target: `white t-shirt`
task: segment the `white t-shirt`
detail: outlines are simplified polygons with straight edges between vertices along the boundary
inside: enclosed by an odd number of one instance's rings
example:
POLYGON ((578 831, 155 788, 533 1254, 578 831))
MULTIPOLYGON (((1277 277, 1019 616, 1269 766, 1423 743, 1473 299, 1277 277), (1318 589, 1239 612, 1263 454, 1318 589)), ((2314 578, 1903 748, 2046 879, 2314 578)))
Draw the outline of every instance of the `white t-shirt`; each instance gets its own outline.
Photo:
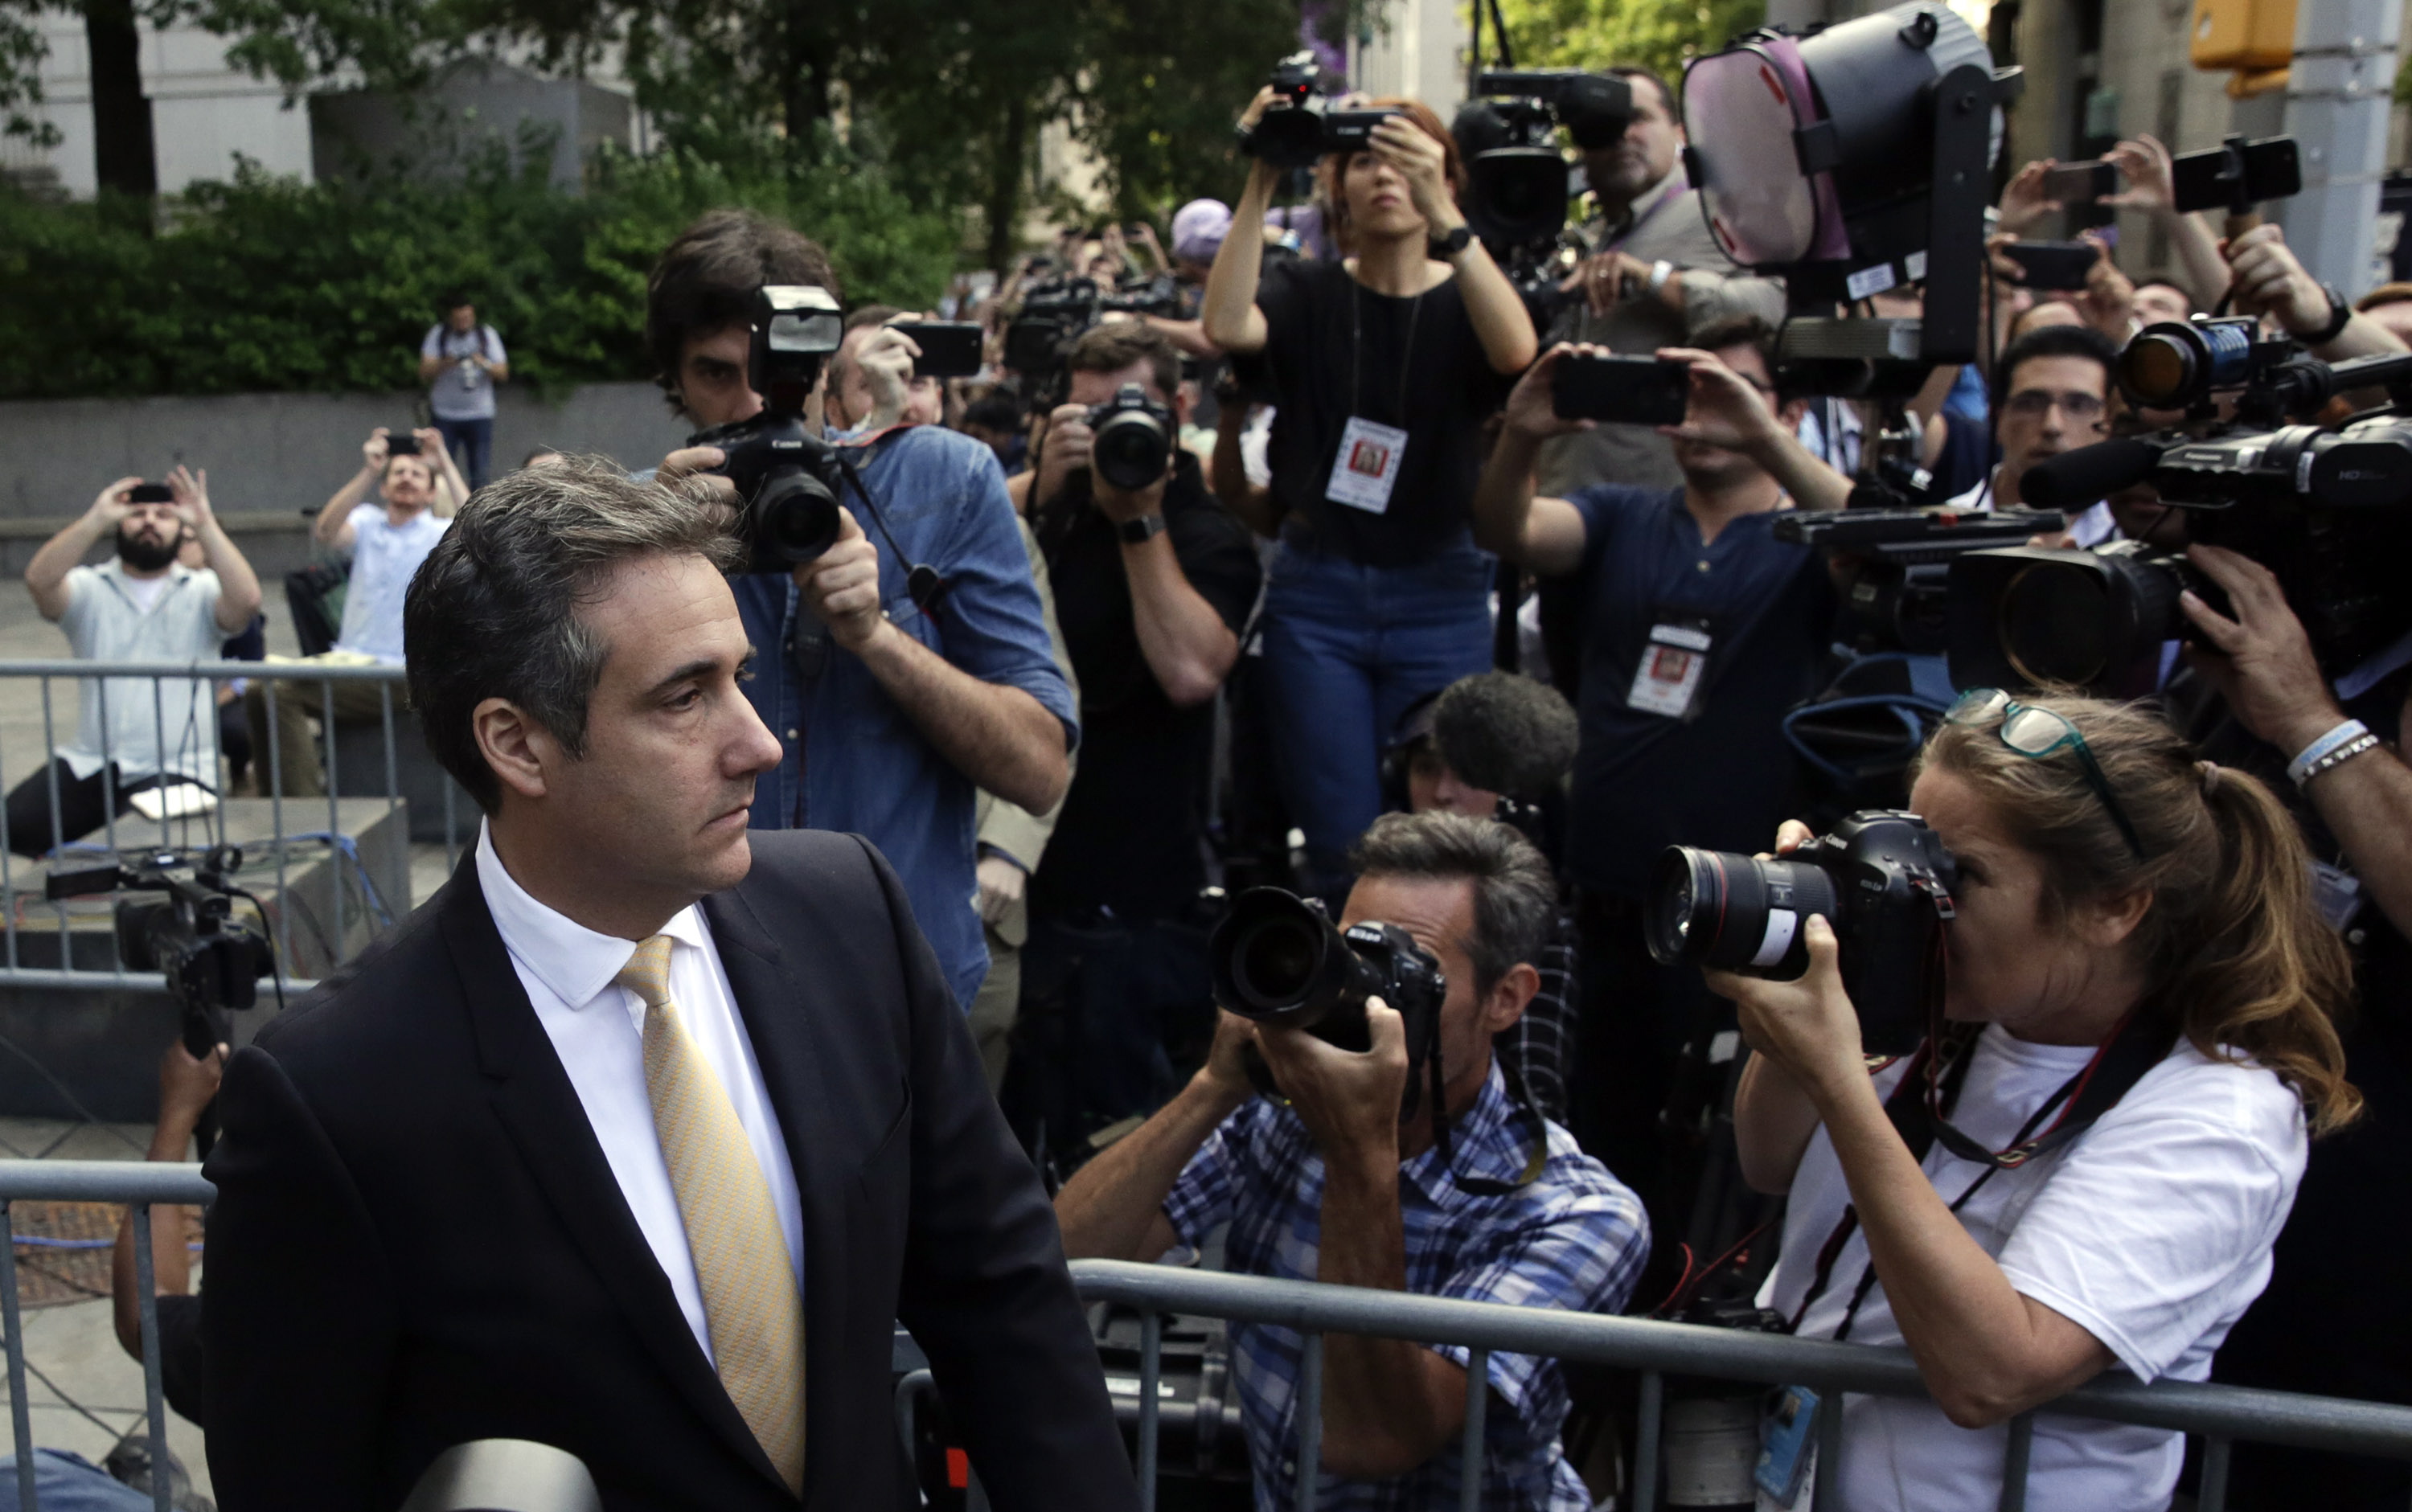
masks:
MULTIPOLYGON (((2183 1041, 2085 1133, 2023 1167, 1993 1174, 1959 1211, 1960 1221, 2022 1293, 2087 1329, 2137 1379, 2206 1380, 2215 1348, 2271 1277, 2271 1249, 2290 1208, 2308 1152, 2301 1101, 2269 1070, 2206 1058, 2183 1041)), ((2008 1429, 1959 1430, 1927 1401, 1854 1395, 1846 1399, 1839 1485, 1850 1512, 1987 1512, 1998 1504, 2008 1429)), ((2027 1505, 2054 1508, 2142 1508, 2167 1505, 2184 1456, 2180 1433, 2044 1413, 2036 1417, 2027 1505)), ((1989 1026, 1978 1042, 1952 1122, 1992 1149, 2007 1147, 2039 1106, 2088 1063, 2092 1048, 2032 1045, 1989 1026)), ((1782 1258, 1758 1299, 1788 1318, 1799 1309, 1849 1195, 1829 1137, 1821 1127, 1809 1141, 1790 1192, 1782 1258)), ((1800 1322, 1800 1337, 1832 1338, 1870 1258, 1863 1230, 1841 1248, 1826 1288, 1800 1322)), ((1850 1342, 1892 1346, 1905 1343, 1878 1282, 1852 1321, 1850 1342)), ((1946 1202, 1958 1199, 1986 1168, 1952 1155, 1937 1140, 1923 1165, 1946 1202)), ((1877 1076, 1876 1091, 1888 1097, 1908 1068, 1905 1060, 1877 1076)))
MULTIPOLYGON (((94 661, 188 663, 214 659, 226 634, 214 621, 222 588, 213 571, 173 565, 160 577, 145 580, 128 577, 114 558, 96 566, 78 565, 66 575, 67 606, 59 622, 76 658, 94 661)), ((206 679, 81 679, 76 740, 55 751, 79 779, 89 779, 111 759, 127 781, 171 771, 216 788, 219 760, 213 685, 206 679)))
POLYGON ((403 605, 410 580, 450 522, 427 509, 419 510, 398 526, 390 522, 384 504, 365 502, 355 506, 349 517, 354 541, 343 620, 334 650, 368 654, 385 665, 404 665, 403 605))

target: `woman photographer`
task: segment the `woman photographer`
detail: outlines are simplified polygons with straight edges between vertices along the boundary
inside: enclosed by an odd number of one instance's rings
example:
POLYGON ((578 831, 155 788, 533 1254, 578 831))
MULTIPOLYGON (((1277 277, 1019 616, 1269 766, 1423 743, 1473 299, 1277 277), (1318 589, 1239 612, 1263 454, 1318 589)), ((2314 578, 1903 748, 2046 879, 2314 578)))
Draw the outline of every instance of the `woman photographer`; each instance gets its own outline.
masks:
MULTIPOLYGON (((1489 667, 1491 559, 1472 545, 1467 512, 1481 462, 1480 427, 1537 353, 1537 336, 1521 298, 1470 230, 1455 198, 1463 177, 1454 141, 1429 106, 1390 98, 1366 108, 1396 111, 1374 126, 1367 150, 1328 155, 1317 168, 1346 261, 1286 260, 1267 274, 1259 236, 1225 237, 1209 275, 1201 314, 1206 336, 1228 354, 1261 356, 1278 399, 1269 451, 1272 502, 1282 536, 1264 606, 1265 660, 1285 798, 1306 836, 1313 891, 1345 891, 1346 849, 1381 810, 1377 760, 1382 739, 1413 698, 1489 667)), ((1241 228, 1260 226, 1282 172, 1257 159, 1233 220, 1241 228)), ((1253 101, 1240 125, 1252 130, 1275 98, 1269 88, 1253 101)))
MULTIPOLYGON (((1993 1507, 2004 1475, 2008 1420, 2118 1365, 2140 1378, 2204 1379, 2225 1333, 2261 1288, 2313 1136, 2342 1126, 2359 1111, 2332 1021, 2350 995, 2346 949, 2313 907, 2310 861, 2286 812, 2252 777, 2203 762, 2149 711, 2074 697, 2023 699, 1985 689, 1963 697, 1921 754, 1911 801, 1958 861, 1947 955, 1942 1046, 1871 1071, 1826 918, 1805 924, 1810 968, 1792 983, 1711 973, 1712 988, 1736 1001, 1754 1057, 1743 1076, 1735 1114, 1743 1174, 1760 1191, 1790 1194, 1781 1261, 1760 1298, 1804 1337, 1907 1345, 1934 1401, 1851 1397, 1845 1412, 1838 1485, 1853 1511, 1993 1507), (2083 1102, 2073 1136, 2052 1126, 2083 1102)), ((2036 1420, 2027 1505, 2155 1508, 2168 1504, 2184 1451, 2176 1432, 2047 1414, 2036 1420)), ((1791 851, 1809 832, 1787 823, 1778 849, 1791 851)))

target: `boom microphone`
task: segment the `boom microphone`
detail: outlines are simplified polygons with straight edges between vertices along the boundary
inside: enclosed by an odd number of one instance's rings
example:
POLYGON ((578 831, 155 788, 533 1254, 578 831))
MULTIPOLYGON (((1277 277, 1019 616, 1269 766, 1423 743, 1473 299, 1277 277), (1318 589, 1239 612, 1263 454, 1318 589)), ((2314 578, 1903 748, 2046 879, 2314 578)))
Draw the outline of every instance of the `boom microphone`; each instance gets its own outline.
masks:
POLYGON ((2140 437, 2120 437, 2074 449, 2036 463, 2023 474, 2020 483, 2021 502, 2037 507, 2074 512, 2150 477, 2165 451, 2163 445, 2140 437))
POLYGON ((1434 747, 1442 759, 1467 785, 1533 802, 1561 785, 1572 766, 1579 737, 1577 717, 1566 699, 1555 689, 1534 679, 1508 672, 1491 672, 1464 678, 1446 688, 1434 704, 1431 724, 1434 747))

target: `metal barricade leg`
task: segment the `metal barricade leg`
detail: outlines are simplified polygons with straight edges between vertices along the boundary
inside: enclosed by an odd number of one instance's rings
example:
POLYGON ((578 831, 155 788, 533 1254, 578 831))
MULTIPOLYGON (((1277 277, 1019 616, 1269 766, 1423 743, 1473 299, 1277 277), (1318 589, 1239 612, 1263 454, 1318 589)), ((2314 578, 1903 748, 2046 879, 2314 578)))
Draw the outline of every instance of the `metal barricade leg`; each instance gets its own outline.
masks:
POLYGON ((148 1436, 154 1512, 172 1512, 171 1479, 169 1475, 154 1253, 153 1211, 149 1204, 136 1204, 129 1209, 133 1231, 148 1436))
POLYGON ((27 1373, 14 1250, 12 1206, 0 1200, 0 1329, 4 1327, 18 1493, 21 1508, 37 1509, 33 1438, 26 1382, 27 1373))
POLYGON ((1297 1395, 1298 1454, 1294 1505, 1298 1512, 1312 1512, 1316 1504, 1319 1480, 1320 1442, 1322 1431, 1323 1336, 1312 1332, 1303 1339, 1297 1395))
POLYGON ((282 801, 281 724, 278 715, 279 683, 275 679, 264 678, 261 683, 266 714, 265 725, 272 814, 272 845, 275 858, 278 917, 274 927, 279 937, 276 946, 279 974, 288 979, 296 974, 291 941, 292 910, 287 887, 287 865, 282 801))
POLYGON ((1481 1504, 1484 1461, 1484 1436, 1488 1394, 1487 1377, 1490 1350, 1478 1348, 1469 1352, 1464 1423, 1462 1441, 1460 1470, 1460 1512, 1477 1512, 1481 1504))
POLYGON ((1815 1472, 1816 1506, 1832 1512, 1840 1505, 1839 1465, 1842 1450, 1842 1431, 1845 1396, 1837 1390, 1821 1393, 1816 1423, 1817 1451, 1815 1472))
POLYGON ((343 834, 339 810, 338 748, 339 743, 334 699, 334 683, 331 680, 321 682, 322 725, 325 751, 324 772, 328 808, 328 859, 332 920, 330 972, 346 957, 343 867, 343 834))
POLYGON ((1633 1455, 1632 1493, 1634 1507, 1645 1509, 1655 1507, 1663 1420, 1664 1378, 1656 1372, 1644 1372, 1640 1379, 1636 1434, 1633 1455))
POLYGON ((2204 1439, 2197 1507, 2199 1512, 2224 1512, 2228 1479, 2231 1441, 2226 1434, 2209 1434, 2204 1439))
POLYGON ((2006 1454, 2003 1488, 1999 1503, 2000 1512, 2024 1512, 2034 1430, 2034 1414, 2030 1411, 2017 1416, 2010 1421, 2006 1454))
POLYGON ((1154 1512, 1156 1501, 1159 1452, 1159 1392, 1162 1317, 1152 1311, 1142 1318, 1139 1406, 1137 1467, 1140 1512, 1154 1512))

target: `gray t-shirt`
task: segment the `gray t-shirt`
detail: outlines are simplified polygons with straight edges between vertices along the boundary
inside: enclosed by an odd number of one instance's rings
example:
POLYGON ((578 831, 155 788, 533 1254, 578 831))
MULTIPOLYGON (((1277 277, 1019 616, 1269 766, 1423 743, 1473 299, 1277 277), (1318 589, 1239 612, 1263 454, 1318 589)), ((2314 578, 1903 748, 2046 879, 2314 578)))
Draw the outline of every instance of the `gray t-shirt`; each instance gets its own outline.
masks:
MULTIPOLYGON (((76 740, 56 751, 79 779, 89 779, 112 759, 126 781, 172 771, 215 788, 218 770, 217 719, 213 685, 208 679, 110 678, 81 681, 76 740)), ((171 565, 155 595, 144 606, 118 560, 93 566, 78 565, 67 575, 68 602, 59 624, 78 660, 189 663, 215 659, 224 633, 214 620, 222 587, 214 572, 171 565)))
POLYGON ((448 325, 440 323, 431 328, 422 342, 421 357, 443 357, 448 364, 435 374, 430 389, 430 412, 439 419, 491 419, 495 414, 494 386, 486 372, 465 360, 478 354, 493 363, 507 361, 504 346, 491 326, 481 326, 472 332, 457 332, 448 325))

